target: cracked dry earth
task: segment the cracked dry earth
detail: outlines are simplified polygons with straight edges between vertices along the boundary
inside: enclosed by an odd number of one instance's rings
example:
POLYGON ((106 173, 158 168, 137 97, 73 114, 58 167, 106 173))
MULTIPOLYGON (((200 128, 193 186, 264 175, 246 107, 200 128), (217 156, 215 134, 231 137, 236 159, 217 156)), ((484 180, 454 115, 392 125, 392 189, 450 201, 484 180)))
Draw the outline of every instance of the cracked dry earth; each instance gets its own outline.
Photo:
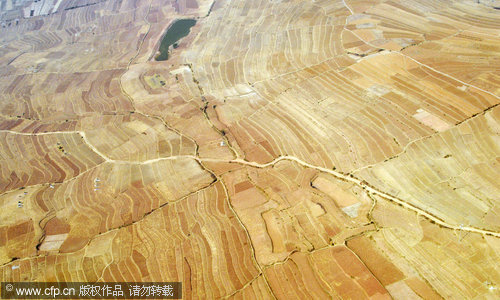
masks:
POLYGON ((44 10, 30 1, 0 1, 0 266, 1 281, 182 281, 185 299, 333 299, 499 299, 500 291, 500 13, 494 1, 320 0, 194 0, 44 1, 44 10), (198 20, 188 36, 182 39, 166 61, 153 60, 166 29, 180 17, 198 20))

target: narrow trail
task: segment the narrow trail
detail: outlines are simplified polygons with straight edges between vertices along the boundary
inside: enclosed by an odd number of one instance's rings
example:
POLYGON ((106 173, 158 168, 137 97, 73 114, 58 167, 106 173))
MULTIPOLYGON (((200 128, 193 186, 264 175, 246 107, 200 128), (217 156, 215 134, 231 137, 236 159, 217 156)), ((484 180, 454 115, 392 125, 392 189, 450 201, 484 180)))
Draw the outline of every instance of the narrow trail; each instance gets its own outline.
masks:
MULTIPOLYGON (((268 163, 260 163, 238 159, 227 160, 211 158, 201 158, 197 156, 189 155, 182 155, 153 159, 140 162, 118 161, 113 160, 99 152, 95 152, 100 155, 108 162, 127 164, 147 164, 165 160, 172 160, 186 158, 195 160, 202 165, 203 162, 234 163, 262 169, 273 166, 282 161, 290 161, 295 162, 305 167, 317 170, 321 172, 330 174, 339 179, 354 183, 366 190, 369 194, 376 195, 400 205, 410 210, 415 212, 419 215, 423 216, 441 226, 451 229, 489 235, 500 238, 500 232, 485 230, 472 227, 457 226, 447 223, 443 220, 420 208, 407 202, 375 188, 371 186, 363 180, 358 179, 348 174, 344 174, 333 170, 318 166, 313 165, 293 156, 281 156, 268 163)), ((88 147, 95 149, 92 145, 88 147)))
POLYGON ((441 226, 451 229, 489 235, 500 238, 500 232, 497 232, 470 227, 458 226, 452 225, 424 210, 405 201, 377 189, 371 186, 363 180, 358 179, 349 174, 344 174, 333 170, 318 166, 313 165, 293 156, 281 156, 267 163, 260 163, 244 160, 240 158, 229 160, 225 159, 207 158, 201 158, 196 155, 183 155, 163 157, 159 158, 142 161, 133 161, 113 160, 100 151, 89 142, 84 132, 79 131, 57 132, 33 134, 25 133, 18 133, 4 130, 0 130, 0 132, 6 132, 30 136, 34 135, 61 134, 70 134, 78 133, 90 149, 100 156, 107 162, 121 164, 148 164, 164 160, 187 159, 191 159, 195 160, 201 165, 205 162, 234 163, 263 169, 274 165, 282 161, 290 161, 295 162, 305 167, 317 170, 321 172, 330 174, 337 178, 353 183, 361 187, 371 194, 376 195, 400 205, 423 216, 441 226))
POLYGON ((295 162, 305 167, 314 169, 326 173, 343 180, 351 182, 361 187, 371 194, 376 195, 400 205, 410 210, 415 212, 419 215, 423 216, 446 228, 494 236, 500 238, 500 233, 492 231, 479 229, 474 227, 458 226, 452 225, 447 223, 441 219, 429 213, 422 209, 384 192, 374 188, 364 181, 326 168, 313 165, 293 156, 281 156, 270 162, 263 164, 246 161, 241 159, 229 160, 207 159, 193 158, 202 161, 204 161, 234 163, 260 168, 264 168, 275 165, 278 162, 286 160, 295 162))
POLYGON ((109 162, 113 160, 111 159, 98 150, 93 144, 89 142, 85 133, 86 132, 78 132, 81 136, 86 145, 94 152, 100 156, 107 162, 109 162))

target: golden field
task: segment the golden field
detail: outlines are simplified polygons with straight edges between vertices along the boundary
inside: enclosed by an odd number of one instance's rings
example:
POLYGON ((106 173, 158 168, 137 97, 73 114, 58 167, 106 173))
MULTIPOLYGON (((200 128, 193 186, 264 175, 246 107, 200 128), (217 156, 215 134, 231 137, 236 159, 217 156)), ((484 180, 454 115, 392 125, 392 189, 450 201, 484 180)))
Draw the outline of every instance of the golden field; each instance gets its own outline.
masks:
POLYGON ((1 0, 0 11, 0 281, 182 281, 185 299, 496 299, 500 298, 500 58, 500 4, 494 1, 364 0, 185 0, 19 1, 1 0), (198 21, 169 53, 168 61, 155 61, 162 37, 175 20, 191 18, 198 21))

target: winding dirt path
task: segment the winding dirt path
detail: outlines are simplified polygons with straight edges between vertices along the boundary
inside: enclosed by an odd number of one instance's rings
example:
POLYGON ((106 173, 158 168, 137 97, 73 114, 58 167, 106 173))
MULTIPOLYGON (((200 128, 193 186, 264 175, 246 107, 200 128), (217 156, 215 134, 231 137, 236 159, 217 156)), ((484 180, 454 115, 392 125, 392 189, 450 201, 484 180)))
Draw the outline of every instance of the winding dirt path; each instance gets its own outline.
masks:
POLYGON ((84 132, 80 131, 57 132, 39 133, 21 133, 13 131, 4 130, 0 130, 0 132, 8 132, 13 134, 28 135, 70 134, 79 133, 82 137, 87 146, 100 156, 107 162, 123 164, 147 164, 165 160, 172 160, 186 158, 195 160, 199 163, 208 162, 233 163, 259 168, 266 168, 274 165, 281 161, 293 161, 305 167, 314 169, 332 175, 337 178, 351 182, 361 187, 371 194, 376 195, 400 205, 444 227, 451 229, 464 231, 494 236, 500 238, 500 232, 485 230, 467 226, 458 226, 450 224, 426 211, 405 201, 377 189, 371 186, 366 182, 351 176, 322 167, 313 165, 293 156, 281 156, 267 163, 260 163, 244 160, 239 158, 230 160, 211 158, 202 158, 192 155, 185 155, 165 157, 142 161, 124 161, 111 159, 101 152, 89 142, 84 132))
POLYGON ((37 135, 60 134, 66 134, 77 133, 82 136, 83 140, 91 150, 103 158, 106 162, 122 164, 147 164, 165 160, 171 160, 187 158, 195 160, 199 163, 207 162, 234 163, 259 168, 266 168, 274 165, 281 161, 293 161, 305 167, 317 170, 332 175, 337 178, 351 182, 361 187, 371 194, 376 195, 400 205, 423 216, 441 226, 451 229, 488 235, 500 238, 500 232, 485 230, 467 226, 458 226, 450 224, 426 211, 405 201, 370 186, 367 182, 354 177, 348 174, 344 174, 333 170, 318 166, 313 165, 293 156, 281 156, 267 163, 260 163, 244 160, 239 158, 230 160, 211 158, 203 158, 193 155, 184 155, 163 157, 159 158, 142 161, 131 161, 113 160, 101 152, 89 142, 84 132, 80 131, 57 132, 39 133, 21 133, 13 131, 4 130, 0 130, 0 132, 6 132, 23 135, 37 135))
POLYGON ((281 156, 270 162, 264 164, 260 164, 255 162, 251 162, 240 159, 230 160, 231 161, 214 159, 192 158, 201 161, 236 163, 246 165, 258 168, 265 168, 273 165, 281 161, 286 160, 295 162, 305 167, 311 168, 322 172, 330 174, 340 179, 354 183, 365 189, 368 193, 379 196, 383 198, 401 205, 406 208, 417 213, 417 214, 425 217, 444 227, 451 229, 464 231, 500 237, 500 232, 497 232, 465 226, 458 226, 452 225, 418 207, 417 207, 391 195, 374 188, 364 181, 358 179, 323 167, 315 166, 293 156, 281 156))

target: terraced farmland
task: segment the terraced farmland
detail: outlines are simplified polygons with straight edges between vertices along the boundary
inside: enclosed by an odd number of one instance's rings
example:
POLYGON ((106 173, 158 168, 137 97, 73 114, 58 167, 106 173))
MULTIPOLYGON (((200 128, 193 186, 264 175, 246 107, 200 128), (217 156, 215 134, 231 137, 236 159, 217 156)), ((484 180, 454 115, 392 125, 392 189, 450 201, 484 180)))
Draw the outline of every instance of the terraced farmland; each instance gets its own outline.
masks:
POLYGON ((183 298, 190 299, 443 299, 496 299, 500 298, 500 27, 499 1, 361 0, 141 0, 63 1, 0 0, 0 281, 182 282, 183 298), (189 33, 163 52, 166 60, 156 61, 163 37, 173 23, 181 19, 197 20, 189 33))

